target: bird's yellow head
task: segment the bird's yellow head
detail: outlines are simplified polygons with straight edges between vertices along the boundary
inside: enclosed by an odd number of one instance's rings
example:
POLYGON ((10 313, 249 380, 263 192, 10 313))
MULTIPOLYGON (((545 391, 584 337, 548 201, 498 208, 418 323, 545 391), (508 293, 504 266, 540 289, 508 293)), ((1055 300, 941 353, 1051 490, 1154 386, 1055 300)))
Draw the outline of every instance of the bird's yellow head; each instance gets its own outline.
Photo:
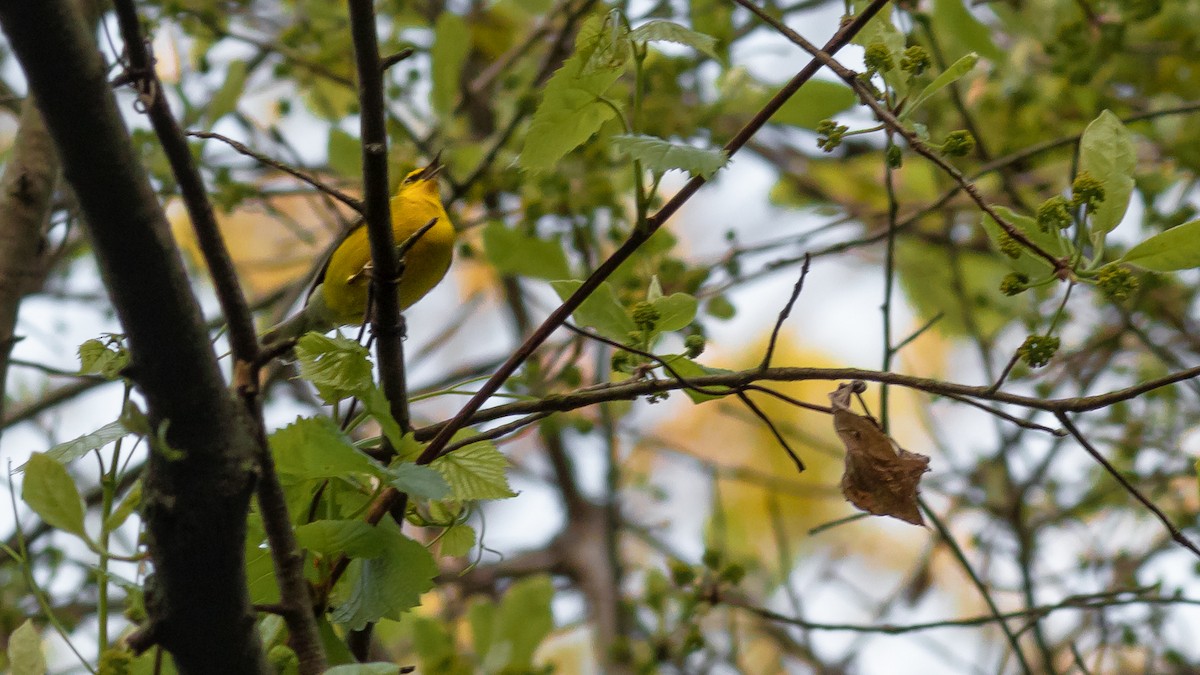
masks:
POLYGON ((406 175, 397 189, 398 193, 432 195, 438 197, 438 184, 436 179, 444 167, 440 161, 440 152, 429 165, 413 170, 406 175))

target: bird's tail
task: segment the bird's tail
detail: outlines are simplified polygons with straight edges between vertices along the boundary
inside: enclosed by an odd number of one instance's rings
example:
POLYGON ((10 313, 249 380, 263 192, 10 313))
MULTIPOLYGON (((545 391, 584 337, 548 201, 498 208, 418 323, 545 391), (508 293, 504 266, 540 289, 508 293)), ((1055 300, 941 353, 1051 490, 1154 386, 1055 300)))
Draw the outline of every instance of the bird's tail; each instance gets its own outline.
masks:
POLYGON ((307 332, 314 331, 324 332, 336 327, 324 299, 321 287, 318 285, 309 296, 308 302, 302 310, 263 333, 260 339, 264 351, 272 351, 285 345, 290 345, 307 332))

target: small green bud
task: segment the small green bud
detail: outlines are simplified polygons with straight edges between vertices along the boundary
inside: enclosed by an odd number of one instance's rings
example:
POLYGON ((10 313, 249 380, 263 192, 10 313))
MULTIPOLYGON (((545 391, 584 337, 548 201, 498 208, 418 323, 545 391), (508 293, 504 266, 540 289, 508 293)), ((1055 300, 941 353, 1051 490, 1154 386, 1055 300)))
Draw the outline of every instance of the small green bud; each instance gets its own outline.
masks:
POLYGON ((715 569, 720 565, 721 559, 721 553, 714 549, 706 549, 702 556, 702 564, 709 569, 715 569))
POLYGON ((299 658, 295 651, 288 647, 280 644, 272 647, 269 651, 267 657, 270 664, 276 673, 283 674, 299 672, 299 658))
POLYGON ((684 341, 685 353, 688 358, 694 359, 703 353, 706 343, 704 336, 696 334, 692 334, 687 336, 684 341))
POLYGON ((942 153, 948 156, 955 157, 962 157, 971 153, 975 147, 975 140, 971 134, 965 130, 956 130, 947 135, 946 139, 942 146, 942 153))
POLYGON ((874 72, 887 71, 892 70, 895 66, 893 56, 891 51, 883 42, 878 41, 872 43, 866 47, 864 55, 864 63, 867 69, 874 72))
POLYGON ((657 322, 661 317, 659 311, 649 302, 642 301, 636 304, 633 308, 631 314, 633 320, 635 324, 640 330, 647 331, 653 330, 657 322))
POLYGON ((99 675, 126 675, 131 672, 131 668, 134 658, 134 656, 128 647, 110 647, 103 650, 100 655, 98 671, 99 675))
POLYGON ((1118 302, 1128 299, 1139 286, 1139 281, 1129 269, 1113 264, 1101 269, 1097 277, 1097 284, 1106 298, 1118 302))
POLYGON ((673 583, 678 587, 682 587, 690 585, 696 579, 696 572, 694 568, 684 562, 676 560, 672 560, 669 564, 669 569, 673 583))
POLYGON ((906 48, 900 61, 900 68, 914 76, 922 74, 933 63, 929 54, 923 47, 917 45, 906 48))
POLYGON ((1007 296, 1014 296, 1028 289, 1029 279, 1026 275, 1015 272, 1011 272, 1005 276, 1001 283, 999 288, 1002 293, 1007 296))
POLYGON ((736 586, 744 579, 746 572, 744 566, 736 563, 731 563, 721 570, 719 577, 721 581, 726 582, 732 585, 736 586))
POLYGON ((1017 355, 1028 365, 1033 368, 1039 368, 1045 366, 1059 349, 1060 338, 1049 335, 1029 335, 1017 351, 1017 355))
POLYGON ((623 350, 618 350, 613 352, 610 363, 611 370, 614 372, 627 372, 631 365, 632 359, 632 354, 623 350))
POLYGON ((1039 206, 1036 218, 1038 225, 1042 232, 1048 232, 1054 229, 1067 229, 1074 223, 1069 208, 1070 204, 1066 198, 1060 195, 1049 198, 1039 206))
POLYGON ((830 119, 827 119, 820 122, 817 126, 816 130, 818 134, 818 138, 817 143, 818 147, 826 152, 831 152, 838 147, 841 143, 845 133, 849 130, 847 126, 841 125, 830 119))
POLYGON ((901 167, 903 159, 902 152, 899 146, 891 145, 887 149, 885 158, 888 166, 894 169, 901 167))
POLYGON ((1087 211, 1092 212, 1105 198, 1105 188, 1102 182, 1087 171, 1082 171, 1075 178, 1072 188, 1072 206, 1086 205, 1087 211))

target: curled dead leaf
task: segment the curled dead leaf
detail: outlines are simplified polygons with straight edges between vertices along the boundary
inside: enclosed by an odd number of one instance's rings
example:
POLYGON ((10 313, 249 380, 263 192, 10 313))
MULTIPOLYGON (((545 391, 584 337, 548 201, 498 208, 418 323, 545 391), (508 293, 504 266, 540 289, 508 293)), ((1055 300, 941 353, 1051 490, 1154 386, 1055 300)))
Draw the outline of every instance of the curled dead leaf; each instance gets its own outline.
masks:
POLYGON ((845 468, 841 483, 842 492, 846 499, 859 509, 875 515, 894 517, 915 525, 924 525, 917 500, 920 477, 928 470, 929 457, 902 449, 884 433, 873 418, 855 413, 849 409, 852 394, 863 391, 865 385, 860 381, 840 384, 836 391, 829 394, 832 403, 834 428, 846 449, 845 468))

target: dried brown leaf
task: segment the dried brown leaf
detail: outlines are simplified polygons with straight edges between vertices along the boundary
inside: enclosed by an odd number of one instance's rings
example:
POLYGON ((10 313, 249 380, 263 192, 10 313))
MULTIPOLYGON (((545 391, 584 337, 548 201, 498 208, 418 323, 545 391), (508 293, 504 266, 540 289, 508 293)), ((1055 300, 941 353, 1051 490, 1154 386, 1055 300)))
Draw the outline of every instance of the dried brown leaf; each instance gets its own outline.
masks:
POLYGON ((917 501, 920 477, 928 470, 929 457, 902 449, 884 433, 873 418, 850 411, 850 400, 853 393, 862 391, 863 382, 842 383, 836 391, 829 394, 832 403, 834 427, 846 450, 845 469, 841 483, 842 492, 846 499, 859 509, 875 515, 895 517, 915 525, 925 525, 917 501))

